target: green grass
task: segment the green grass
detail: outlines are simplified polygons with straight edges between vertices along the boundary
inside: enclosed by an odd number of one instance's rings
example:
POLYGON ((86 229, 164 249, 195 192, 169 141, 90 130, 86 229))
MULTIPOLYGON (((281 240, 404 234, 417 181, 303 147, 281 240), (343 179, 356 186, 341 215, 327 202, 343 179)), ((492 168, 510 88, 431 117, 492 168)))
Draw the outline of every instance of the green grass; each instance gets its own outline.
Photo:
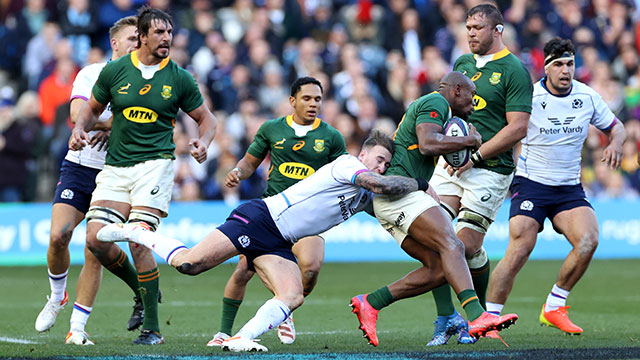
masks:
MULTIPOLYGON (((268 347, 273 359, 301 357, 305 353, 317 354, 309 358, 454 358, 468 356, 539 358, 640 358, 640 283, 638 275, 640 260, 593 261, 588 272, 570 295, 571 319, 586 330, 582 336, 563 336, 558 330, 540 327, 537 319, 541 306, 556 279, 560 261, 532 261, 521 271, 504 312, 516 312, 521 317, 516 325, 500 334, 510 346, 507 350, 498 340, 483 339, 474 345, 457 345, 453 339, 450 345, 428 349, 424 346, 431 336, 436 312, 431 294, 398 302, 381 311, 378 323, 379 347, 368 346, 357 326, 357 321, 347 305, 353 295, 371 291, 399 278, 416 267, 417 263, 393 263, 325 264, 315 291, 295 313, 298 337, 294 345, 281 345, 273 331, 263 335, 261 343, 268 347), (522 355, 530 349, 548 349, 555 355, 522 355), (619 348, 596 357, 601 348, 619 348)), ((164 300, 160 307, 161 330, 167 342, 164 346, 146 347, 129 345, 138 333, 127 332, 125 326, 133 303, 131 292, 118 280, 106 271, 87 329, 96 343, 93 347, 64 346, 72 305, 63 310, 55 327, 47 333, 39 334, 33 329, 35 318, 43 305, 49 288, 46 267, 0 267, 0 357, 77 357, 146 355, 157 356, 193 355, 198 356, 227 356, 217 348, 209 348, 204 345, 218 329, 223 287, 235 264, 224 264, 218 268, 195 277, 186 276, 162 265, 160 282, 164 300), (25 345, 11 342, 16 340, 31 342, 25 345)), ((257 278, 249 284, 246 298, 240 310, 234 331, 247 321, 270 295, 257 278)), ((71 267, 68 288, 72 301, 75 297, 75 284, 80 268, 71 267)))

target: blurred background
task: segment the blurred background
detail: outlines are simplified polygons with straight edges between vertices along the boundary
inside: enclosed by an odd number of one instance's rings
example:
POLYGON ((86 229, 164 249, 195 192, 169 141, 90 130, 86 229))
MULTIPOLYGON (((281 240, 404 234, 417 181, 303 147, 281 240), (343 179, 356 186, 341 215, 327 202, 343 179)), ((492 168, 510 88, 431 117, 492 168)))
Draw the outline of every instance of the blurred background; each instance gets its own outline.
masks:
MULTIPOLYGON (((374 127, 393 132, 409 102, 435 89, 440 78, 451 69, 456 57, 468 52, 465 34, 465 11, 482 1, 428 0, 148 0, 67 0, 0 0, 0 202, 48 202, 52 201, 60 164, 66 153, 70 132, 69 97, 75 75, 84 65, 109 60, 108 28, 119 18, 136 13, 137 8, 145 3, 169 12, 174 18, 174 37, 170 58, 194 74, 209 106, 219 119, 219 130, 205 165, 198 165, 188 154, 188 138, 195 136, 196 124, 182 113, 175 130, 176 154, 174 201, 223 200, 230 206, 242 199, 259 197, 264 188, 267 163, 238 189, 228 190, 220 182, 243 154, 259 126, 268 119, 290 114, 289 85, 299 76, 314 76, 323 83, 325 94, 321 117, 344 134, 349 152, 356 154, 365 135, 374 127)), ((621 171, 611 171, 599 162, 606 136, 592 128, 583 153, 583 183, 590 199, 637 199, 640 189, 640 176, 636 159, 640 134, 639 0, 519 0, 494 2, 502 11, 506 20, 504 38, 508 48, 526 64, 535 82, 543 76, 543 44, 553 36, 572 39, 577 48, 576 78, 594 88, 624 124, 628 134, 621 171)))

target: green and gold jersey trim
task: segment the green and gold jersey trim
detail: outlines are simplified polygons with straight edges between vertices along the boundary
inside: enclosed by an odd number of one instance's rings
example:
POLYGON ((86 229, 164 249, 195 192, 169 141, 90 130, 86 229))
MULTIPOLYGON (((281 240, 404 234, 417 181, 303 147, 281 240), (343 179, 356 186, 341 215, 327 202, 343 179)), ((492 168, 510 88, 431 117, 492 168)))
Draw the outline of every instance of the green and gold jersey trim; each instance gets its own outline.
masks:
MULTIPOLYGON (((316 117, 314 120, 312 127, 312 130, 314 130, 319 127, 322 121, 321 119, 316 117)), ((286 122, 288 126, 292 127, 293 122, 294 122, 293 118, 294 114, 292 114, 286 116, 286 122)))
MULTIPOLYGON (((511 53, 505 45, 504 49, 500 50, 499 52, 495 53, 490 61, 493 61, 498 60, 505 57, 511 53)), ((473 56, 475 60, 477 58, 477 54, 475 54, 473 56)))
MULTIPOLYGON (((131 53, 131 61, 134 66, 139 69, 140 67, 139 68, 140 61, 137 55, 138 50, 136 50, 131 53)), ((160 62, 160 65, 158 71, 161 70, 169 64, 170 59, 171 58, 167 57, 160 62)))

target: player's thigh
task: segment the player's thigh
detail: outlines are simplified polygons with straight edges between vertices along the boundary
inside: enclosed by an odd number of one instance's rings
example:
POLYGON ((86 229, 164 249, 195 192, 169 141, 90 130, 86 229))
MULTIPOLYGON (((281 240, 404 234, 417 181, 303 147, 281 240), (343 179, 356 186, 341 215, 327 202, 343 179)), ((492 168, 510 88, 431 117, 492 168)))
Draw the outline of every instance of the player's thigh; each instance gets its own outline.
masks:
POLYGON ((464 247, 462 243, 457 237, 448 216, 441 207, 437 206, 428 209, 415 218, 408 230, 408 234, 419 243, 436 252, 463 250, 464 247))
POLYGON ((176 255, 174 262, 176 261, 185 263, 198 264, 208 269, 212 268, 234 256, 239 254, 239 252, 231 241, 224 233, 217 229, 216 229, 205 236, 206 237, 193 247, 176 255))
MULTIPOLYGON (((385 230, 389 232, 400 246, 410 232, 410 228, 419 216, 429 210, 436 209, 443 211, 435 200, 423 191, 416 191, 408 194, 396 196, 390 196, 378 195, 374 197, 373 204, 376 217, 385 230)), ((446 218, 446 223, 451 227, 449 218, 442 213, 446 218)))
MULTIPOLYGON (((446 163, 441 156, 440 157, 429 183, 440 197, 450 197, 459 199, 463 196, 464 188, 459 183, 459 178, 455 175, 450 175, 444 167, 446 163)), ((447 203, 452 206, 457 205, 454 203, 451 204, 447 203)), ((455 206, 456 210, 460 206, 455 206)))
POLYGON ((592 208, 588 206, 581 206, 562 211, 555 215, 552 219, 553 226, 568 239, 571 244, 575 247, 580 244, 587 245, 587 248, 592 247, 594 250, 598 240, 598 226, 596 214, 592 208))
POLYGON ((137 164, 133 167, 131 190, 131 204, 133 208, 144 208, 157 209, 161 217, 166 217, 168 212, 170 200, 173 190, 174 168, 174 161, 170 159, 156 159, 137 164))
POLYGON ((468 209, 474 213, 478 214, 487 219, 489 223, 495 220, 498 211, 505 199, 513 178, 513 174, 507 175, 497 173, 489 170, 476 168, 471 168, 460 176, 459 184, 464 188, 464 192, 461 198, 461 210, 468 209))
POLYGON ((509 223, 509 245, 507 246, 518 249, 518 253, 522 255, 526 254, 527 255, 532 251, 536 243, 538 231, 540 228, 540 223, 534 218, 523 215, 517 215, 510 218, 509 223))
POLYGON ((300 270, 295 262, 277 255, 265 254, 254 259, 254 265, 258 274, 263 281, 269 285, 277 298, 282 301, 293 310, 302 304, 303 298, 303 289, 300 270))
POLYGON ((60 246, 68 246, 69 241, 74 228, 84 219, 84 214, 75 207, 65 203, 54 203, 52 209, 50 235, 50 244, 54 244, 60 246))
POLYGON ((324 258, 325 244, 324 238, 318 235, 313 235, 301 239, 292 246, 292 250, 298 261, 300 268, 303 269, 311 268, 317 270, 322 266, 324 258))
POLYGON ((441 271, 441 262, 439 254, 428 247, 418 242, 410 236, 407 236, 401 245, 401 248, 409 255, 422 263, 424 267, 428 268, 435 271, 441 271))

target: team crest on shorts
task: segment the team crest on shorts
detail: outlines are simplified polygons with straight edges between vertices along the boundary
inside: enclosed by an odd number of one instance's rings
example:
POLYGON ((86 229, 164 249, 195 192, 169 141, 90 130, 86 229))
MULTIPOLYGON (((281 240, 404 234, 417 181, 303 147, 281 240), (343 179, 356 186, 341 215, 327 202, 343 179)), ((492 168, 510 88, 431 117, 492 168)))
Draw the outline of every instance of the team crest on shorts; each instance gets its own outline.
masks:
POLYGON ((315 139, 315 143, 313 148, 316 152, 320 152, 324 151, 325 148, 323 139, 315 139))
POLYGON ((63 199, 69 199, 67 200, 73 199, 74 195, 74 192, 70 189, 64 189, 61 194, 60 197, 63 199))
POLYGON ((520 209, 525 211, 529 211, 533 210, 534 206, 534 205, 531 201, 527 200, 526 200, 522 202, 520 206, 520 209))
POLYGON ((161 96, 166 100, 168 100, 172 95, 172 87, 167 85, 163 85, 163 90, 162 88, 161 96))
POLYGON ((243 248, 247 248, 250 244, 250 239, 247 235, 243 235, 239 237, 238 240, 240 244, 243 248))
POLYGON ((490 84, 495 85, 496 85, 500 82, 501 74, 502 73, 498 73, 494 72, 489 79, 490 84))

